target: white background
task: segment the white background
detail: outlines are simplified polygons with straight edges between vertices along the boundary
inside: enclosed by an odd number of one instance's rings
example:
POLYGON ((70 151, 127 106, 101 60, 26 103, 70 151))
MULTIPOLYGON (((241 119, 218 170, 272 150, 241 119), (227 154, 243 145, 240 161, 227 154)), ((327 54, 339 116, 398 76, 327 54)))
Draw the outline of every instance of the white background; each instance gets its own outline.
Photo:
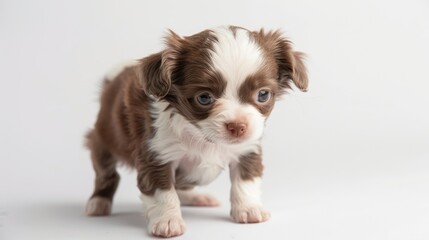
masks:
POLYGON ((233 224, 229 217, 229 181, 226 173, 202 191, 210 191, 222 201, 221 208, 207 209, 183 208, 187 231, 181 239, 389 239, 429 239, 429 4, 427 0, 403 1, 229 1, 225 0, 211 1, 31 1, 1 0, 0 5, 0 85, 1 92, 0 239, 148 239, 136 186, 134 171, 121 169, 122 180, 115 199, 112 217, 92 218, 84 217, 84 205, 93 188, 93 173, 87 151, 82 146, 84 133, 93 125, 98 109, 98 93, 104 73, 120 61, 146 56, 162 49, 162 38, 168 27, 182 35, 189 35, 210 27, 231 24, 253 29, 282 29, 295 44, 296 49, 307 53, 311 89, 308 93, 292 92, 277 105, 269 121, 264 138, 265 166, 263 188, 266 207, 272 211, 272 219, 268 223, 248 225, 233 224))

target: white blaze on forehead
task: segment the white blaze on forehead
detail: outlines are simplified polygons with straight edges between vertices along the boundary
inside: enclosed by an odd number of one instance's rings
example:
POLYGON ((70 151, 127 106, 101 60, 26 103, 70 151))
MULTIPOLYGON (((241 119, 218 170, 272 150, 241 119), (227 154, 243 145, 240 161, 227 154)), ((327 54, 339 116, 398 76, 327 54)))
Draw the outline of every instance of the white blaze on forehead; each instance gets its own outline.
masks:
POLYGON ((211 56, 212 64, 215 70, 221 73, 227 83, 225 91, 225 98, 230 99, 237 99, 238 95, 238 90, 247 77, 255 73, 259 69, 261 68, 263 56, 260 48, 254 40, 250 38, 248 31, 243 29, 236 29, 235 35, 229 27, 220 27, 212 30, 217 39, 213 44, 213 49, 211 56))

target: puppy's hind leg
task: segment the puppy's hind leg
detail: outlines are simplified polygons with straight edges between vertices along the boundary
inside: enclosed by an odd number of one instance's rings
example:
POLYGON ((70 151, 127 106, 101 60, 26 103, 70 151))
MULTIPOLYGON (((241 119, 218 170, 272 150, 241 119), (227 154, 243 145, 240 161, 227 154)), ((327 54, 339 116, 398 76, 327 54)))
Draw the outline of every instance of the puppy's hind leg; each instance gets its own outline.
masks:
POLYGON ((97 135, 93 130, 87 134, 87 145, 91 152, 91 158, 96 177, 95 180, 95 189, 86 206, 86 214, 90 216, 101 216, 110 215, 112 206, 112 201, 120 179, 119 175, 116 170, 116 160, 110 152, 102 146, 97 135))
POLYGON ((191 189, 192 190, 177 190, 177 193, 180 200, 181 205, 184 206, 209 207, 216 207, 220 205, 219 201, 214 197, 208 194, 200 193, 196 191, 191 189))

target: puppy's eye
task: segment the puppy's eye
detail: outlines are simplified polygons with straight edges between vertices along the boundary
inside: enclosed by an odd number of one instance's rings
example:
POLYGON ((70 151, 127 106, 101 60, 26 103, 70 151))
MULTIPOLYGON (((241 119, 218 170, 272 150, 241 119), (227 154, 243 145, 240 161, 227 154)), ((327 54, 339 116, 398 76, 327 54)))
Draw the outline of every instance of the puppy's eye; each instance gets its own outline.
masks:
POLYGON ((266 89, 263 89, 258 92, 257 101, 261 103, 267 102, 270 98, 271 97, 271 93, 270 91, 266 89))
POLYGON ((196 96, 197 101, 200 105, 207 106, 213 103, 214 102, 214 98, 211 94, 207 92, 203 92, 196 96))

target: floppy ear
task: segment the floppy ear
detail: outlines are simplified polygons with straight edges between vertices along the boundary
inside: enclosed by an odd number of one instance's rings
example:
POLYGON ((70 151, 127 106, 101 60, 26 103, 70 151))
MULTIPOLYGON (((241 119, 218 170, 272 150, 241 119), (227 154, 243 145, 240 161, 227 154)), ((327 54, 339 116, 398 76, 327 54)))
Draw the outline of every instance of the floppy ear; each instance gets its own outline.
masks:
POLYGON ((308 89, 308 81, 307 70, 303 60, 304 56, 305 56, 304 53, 295 51, 291 51, 289 52, 290 56, 289 56, 291 63, 291 73, 289 73, 285 75, 285 79, 280 79, 280 81, 286 81, 290 78, 293 82, 301 91, 306 92, 308 89))
POLYGON ((162 98, 166 96, 169 92, 171 87, 172 81, 172 73, 176 65, 177 59, 180 53, 180 49, 181 43, 182 38, 170 30, 169 35, 165 39, 166 45, 166 49, 159 53, 153 54, 147 57, 140 60, 138 65, 134 69, 136 73, 138 81, 139 86, 141 86, 147 95, 152 95, 158 98, 162 98))
POLYGON ((282 89, 290 88, 289 82, 291 81, 302 91, 307 91, 308 85, 308 81, 307 70, 303 60, 304 58, 304 54, 293 50, 290 41, 284 37, 282 35, 279 31, 272 31, 265 33, 262 28, 260 31, 256 33, 256 36, 262 46, 269 52, 273 55, 277 64, 278 68, 278 80, 282 89))
POLYGON ((160 52, 149 56, 140 60, 138 64, 134 69, 137 76, 138 85, 142 88, 147 95, 151 95, 156 97, 161 98, 168 94, 169 90, 171 86, 171 80, 169 76, 162 68, 162 52, 160 52))

